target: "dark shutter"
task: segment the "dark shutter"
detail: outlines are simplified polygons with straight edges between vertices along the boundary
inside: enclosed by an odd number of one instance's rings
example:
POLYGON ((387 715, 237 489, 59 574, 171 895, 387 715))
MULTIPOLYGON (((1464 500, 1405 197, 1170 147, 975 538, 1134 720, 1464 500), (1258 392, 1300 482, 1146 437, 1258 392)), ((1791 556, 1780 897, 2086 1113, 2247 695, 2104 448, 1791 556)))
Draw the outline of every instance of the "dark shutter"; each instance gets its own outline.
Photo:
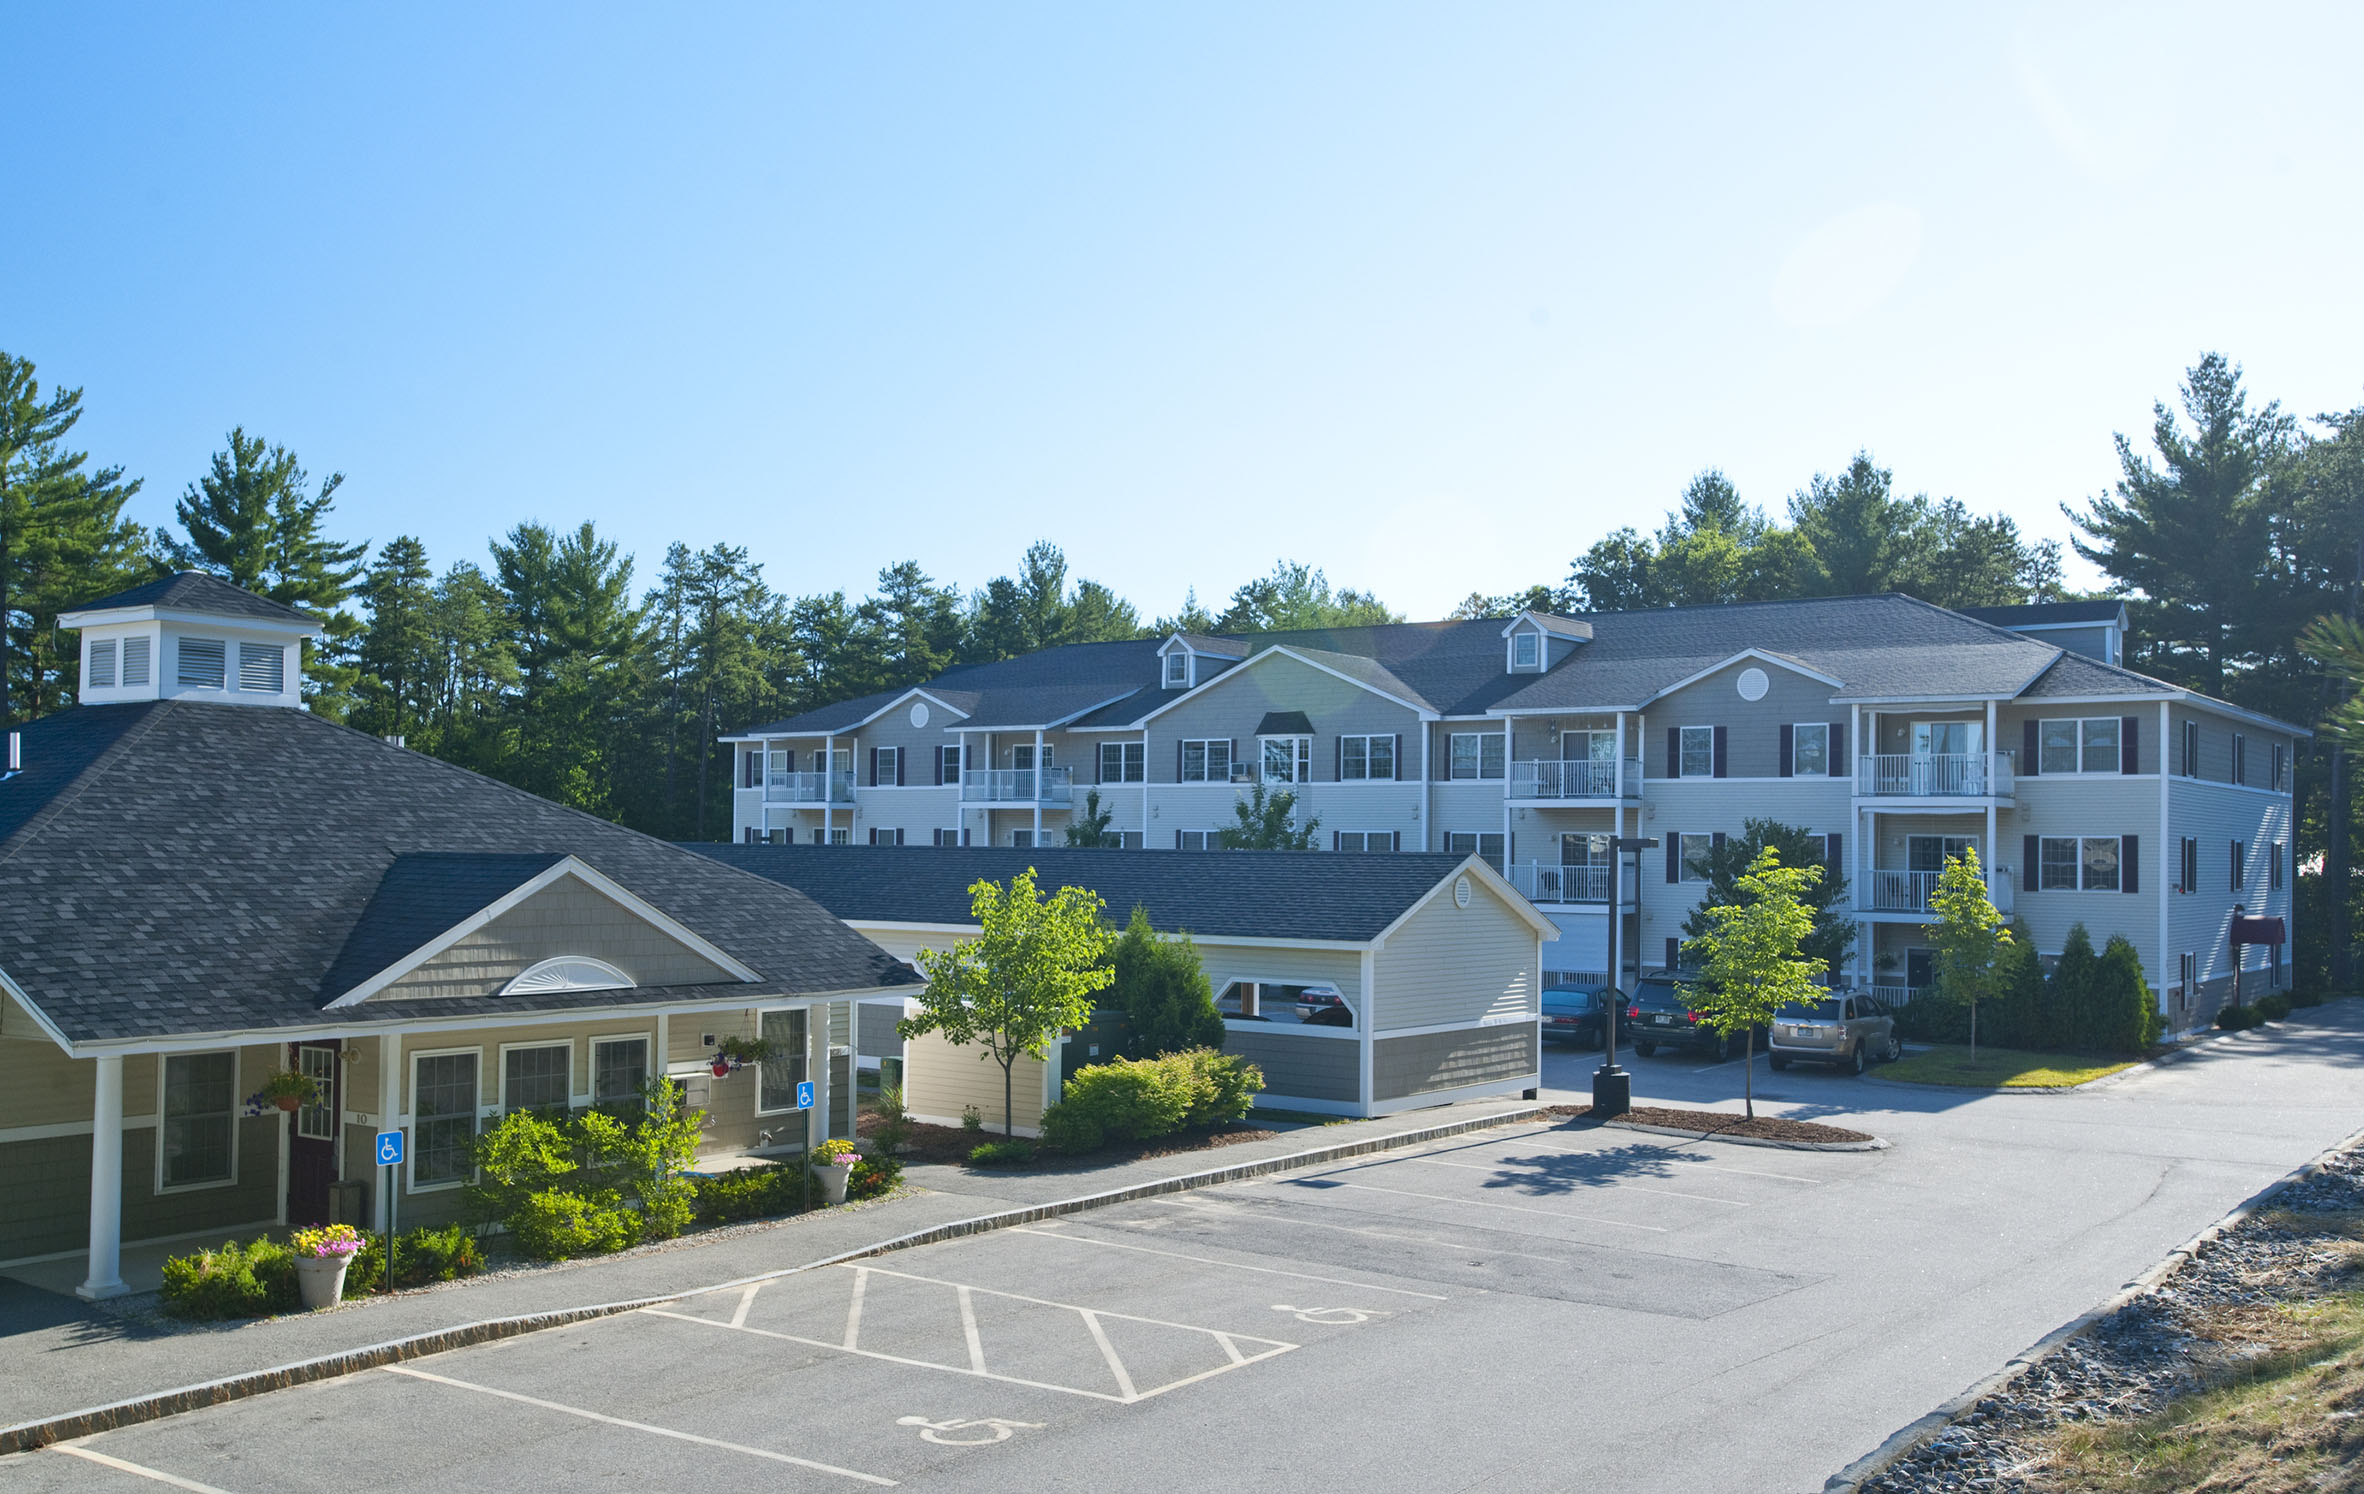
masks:
POLYGON ((1678 967, 1680 942, 1676 936, 1667 936, 1665 942, 1665 968, 1671 971, 1678 967))
POLYGON ((1398 852, 1402 850, 1401 842, 1402 832, 1399 830, 1391 832, 1391 851, 1398 852))
POLYGON ((2039 743, 2039 723, 2034 719, 2024 720, 2021 759, 2015 768, 2017 774, 2025 776, 2036 776, 2040 773, 2039 743))
POLYGON ((1404 775, 1404 755, 1402 751, 1402 738, 1400 733, 1391 735, 1391 762, 1393 770, 1392 777, 1400 782, 1404 775))
POLYGON ((1178 738, 1176 743, 1177 757, 1177 770, 1175 782, 1183 782, 1184 760, 1184 743, 1178 738))
POLYGON ((1666 766, 1664 776, 1668 778, 1679 778, 1681 774, 1681 735, 1680 728, 1671 726, 1666 729, 1666 766))
POLYGON ((1712 848, 1720 849, 1726 844, 1726 833, 1720 832, 1712 832, 1711 841, 1712 848))
POLYGON ((1226 781, 1228 781, 1237 767, 1236 738, 1227 738, 1227 766, 1226 781))
POLYGON ((896 749, 896 766, 895 783, 897 787, 907 786, 907 759, 908 749, 896 749))
POLYGON ((2140 718, 2129 716, 2121 718, 2121 770, 2123 774, 2137 774, 2140 770, 2140 718))
POLYGON ((870 777, 871 786, 875 787, 879 785, 879 749, 875 747, 869 749, 870 777))
POLYGON ((2037 891, 2040 883, 2040 867, 2041 857, 2039 836, 2026 834, 2023 838, 2023 883, 2021 891, 2037 891))
POLYGON ((1826 866, 1832 876, 1841 875, 1843 866, 1843 835, 1838 832, 1831 832, 1826 834, 1826 866))
MULTIPOLYGON (((1334 737, 1334 763, 1333 782, 1343 781, 1343 735, 1334 737)), ((1367 778, 1369 769, 1366 741, 1366 761, 1365 770, 1367 778)))
POLYGON ((1830 738, 1830 754, 1828 768, 1829 775, 1833 777, 1852 776, 1845 766, 1847 759, 1846 722, 1834 722, 1829 724, 1830 738))
POLYGON ((784 771, 794 772, 796 768, 796 752, 792 748, 784 753, 784 771))
POLYGON ((1178 827, 1174 833, 1175 849, 1180 850, 1183 845, 1183 833, 1178 827))
POLYGON ((1777 770, 1778 776, 1785 778, 1794 776, 1794 728, 1792 724, 1784 723, 1779 728, 1778 766, 1777 770))
POLYGON ((2120 863, 2121 877, 2121 892, 2137 894, 2140 890, 2139 863, 2139 835, 2121 835, 2120 863))
POLYGON ((1667 883, 1674 884, 1681 880, 1680 834, 1668 834, 1665 843, 1665 874, 1667 883))
POLYGON ((1720 779, 1727 776, 1727 728, 1719 725, 1713 728, 1713 776, 1720 779))

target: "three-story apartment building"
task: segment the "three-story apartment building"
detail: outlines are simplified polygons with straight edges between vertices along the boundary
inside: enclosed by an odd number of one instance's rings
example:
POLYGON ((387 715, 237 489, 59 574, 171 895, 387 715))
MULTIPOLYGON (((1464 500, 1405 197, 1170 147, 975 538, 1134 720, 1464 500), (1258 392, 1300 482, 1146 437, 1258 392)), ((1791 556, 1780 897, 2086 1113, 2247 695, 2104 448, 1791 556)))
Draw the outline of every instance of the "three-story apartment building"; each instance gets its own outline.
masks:
POLYGON ((2121 668, 2125 615, 2115 602, 1987 609, 1977 618, 1893 595, 1561 617, 1531 612, 1512 619, 1077 645, 949 671, 923 685, 848 702, 737 733, 736 836, 795 843, 1058 845, 1095 797, 1126 848, 1207 851, 1253 784, 1288 789, 1333 852, 1463 851, 1492 860, 1562 931, 1546 949, 1547 974, 1571 983, 1669 962, 1704 881, 1699 858, 1756 816, 1811 829, 1848 880, 1859 940, 1841 982, 1907 991, 1928 981, 1928 897, 1947 858, 1976 847, 1996 901, 2054 955, 2073 925, 2133 940, 2174 1027, 2200 1025, 2229 997, 2237 958, 2257 988, 2285 980, 2291 905, 2293 760, 2304 731, 2121 668), (1609 845, 1620 835, 1660 842, 1613 873, 1609 845))

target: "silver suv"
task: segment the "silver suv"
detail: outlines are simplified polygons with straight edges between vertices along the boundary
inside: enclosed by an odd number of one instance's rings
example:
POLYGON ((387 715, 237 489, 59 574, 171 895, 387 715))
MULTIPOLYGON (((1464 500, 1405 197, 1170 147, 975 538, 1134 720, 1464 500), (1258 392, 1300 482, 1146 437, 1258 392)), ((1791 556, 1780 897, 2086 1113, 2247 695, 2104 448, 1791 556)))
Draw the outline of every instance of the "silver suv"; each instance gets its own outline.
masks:
POLYGON ((1903 1042, 1896 1032, 1893 1012, 1887 1005, 1865 994, 1836 992, 1826 998, 1783 1007, 1773 1021, 1767 1043, 1770 1065, 1775 1070, 1786 1069, 1792 1061, 1831 1063, 1861 1075, 1872 1061, 1887 1062, 1902 1056, 1903 1042))

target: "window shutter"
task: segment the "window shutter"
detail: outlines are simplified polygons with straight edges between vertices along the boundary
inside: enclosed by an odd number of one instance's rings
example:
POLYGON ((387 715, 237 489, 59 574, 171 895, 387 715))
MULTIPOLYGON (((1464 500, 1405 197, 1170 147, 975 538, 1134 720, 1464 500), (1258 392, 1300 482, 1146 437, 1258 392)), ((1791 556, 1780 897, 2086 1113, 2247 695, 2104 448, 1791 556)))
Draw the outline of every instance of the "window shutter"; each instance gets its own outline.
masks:
POLYGON ((1726 844, 1726 837, 1725 832, 1712 832, 1711 839, 1711 846, 1719 850, 1726 844))
POLYGON ((1238 761, 1235 738, 1227 738, 1227 765, 1226 782, 1231 777, 1231 770, 1236 769, 1238 761))
POLYGON ((2023 838, 2023 873, 2022 890, 2032 892, 2037 890, 2040 884, 2040 849, 2039 836, 2026 834, 2023 838))
MULTIPOLYGON (((1402 735, 1398 733, 1391 736, 1391 761, 1393 768, 1393 777, 1398 781, 1402 781, 1404 766, 1404 755, 1402 751, 1402 735)), ((1400 831, 1398 835, 1400 842, 1400 831)))
POLYGON ((796 767, 796 752, 791 748, 784 753, 784 771, 793 772, 796 767))
POLYGON ((1844 766, 1847 761, 1846 722, 1833 722, 1829 724, 1830 740, 1830 753, 1828 772, 1831 777, 1852 777, 1851 771, 1844 766))
POLYGON ((2123 774, 2137 774, 2140 769, 2140 717, 2121 717, 2121 770, 2123 774))
MULTIPOLYGON (((1176 783, 1183 781, 1184 743, 1178 738, 1176 743, 1177 759, 1176 783)), ((1179 848, 1179 832, 1177 832, 1177 848, 1179 848)))
POLYGON ((1342 849, 1342 833, 1334 828, 1333 833, 1333 843, 1332 848, 1334 852, 1342 849))
POLYGON ((1679 967, 1680 940, 1675 936, 1667 936, 1665 942, 1665 968, 1671 971, 1679 967))
POLYGON ((879 786, 879 749, 874 747, 869 750, 870 782, 873 787, 879 786))
POLYGON ((1183 846, 1183 833, 1178 827, 1174 833, 1174 848, 1179 851, 1183 846))
POLYGON ((2231 890, 2239 890, 2242 885, 2242 846, 2238 840, 2229 843, 2229 870, 2228 883, 2231 890))
MULTIPOLYGON (((1333 737, 1334 749, 1334 759, 1333 782, 1343 781, 1343 735, 1333 737)), ((1366 755, 1366 776, 1368 773, 1368 760, 1366 755)))
POLYGON ((2039 724, 2033 718, 2023 721, 2022 750, 2020 760, 2015 766, 2015 773, 2021 776, 2038 776, 2040 772, 2039 743, 2039 724))
POLYGON ((149 667, 151 640, 145 637, 134 637, 123 640, 121 659, 120 683, 123 687, 146 686, 149 682, 149 667))
POLYGON ((1399 830, 1390 832, 1391 836, 1390 851, 1399 852, 1403 849, 1401 845, 1402 832, 1399 830))
POLYGON ((906 766, 908 749, 897 749, 895 758, 896 766, 895 783, 897 787, 907 786, 907 773, 906 766))
POLYGON ((1666 729, 1666 768, 1664 776, 1668 778, 1679 778, 1681 774, 1681 745, 1680 728, 1671 726, 1666 729))
POLYGON ((1839 875, 1843 866, 1843 835, 1838 832, 1826 833, 1826 866, 1833 877, 1839 875))
POLYGON ((1784 723, 1779 728, 1778 766, 1777 770, 1778 776, 1785 778, 1794 776, 1794 728, 1792 724, 1784 723))
POLYGON ((1668 884, 1679 884, 1681 871, 1680 833, 1670 833, 1665 840, 1665 878, 1668 884))
POLYGON ((1720 779, 1727 776, 1727 728, 1721 725, 1713 727, 1713 777, 1720 779))
POLYGON ((2121 835, 2120 863, 2121 881, 2121 891, 2131 894, 2140 892, 2139 861, 2139 835, 2121 835))

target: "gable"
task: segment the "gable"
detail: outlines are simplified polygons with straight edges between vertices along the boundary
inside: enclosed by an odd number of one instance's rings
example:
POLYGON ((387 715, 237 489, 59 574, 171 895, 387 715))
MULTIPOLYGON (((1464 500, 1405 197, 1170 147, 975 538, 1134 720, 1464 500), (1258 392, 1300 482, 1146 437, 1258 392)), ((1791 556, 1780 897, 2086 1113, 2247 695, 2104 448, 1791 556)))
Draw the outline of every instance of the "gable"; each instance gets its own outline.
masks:
MULTIPOLYGON (((450 944, 366 999, 376 1001, 494 995, 538 965, 571 958, 595 961, 614 968, 637 986, 701 985, 734 981, 736 976, 647 918, 574 875, 564 875, 450 944)), ((516 995, 528 1002, 535 982, 525 982, 516 995)))

